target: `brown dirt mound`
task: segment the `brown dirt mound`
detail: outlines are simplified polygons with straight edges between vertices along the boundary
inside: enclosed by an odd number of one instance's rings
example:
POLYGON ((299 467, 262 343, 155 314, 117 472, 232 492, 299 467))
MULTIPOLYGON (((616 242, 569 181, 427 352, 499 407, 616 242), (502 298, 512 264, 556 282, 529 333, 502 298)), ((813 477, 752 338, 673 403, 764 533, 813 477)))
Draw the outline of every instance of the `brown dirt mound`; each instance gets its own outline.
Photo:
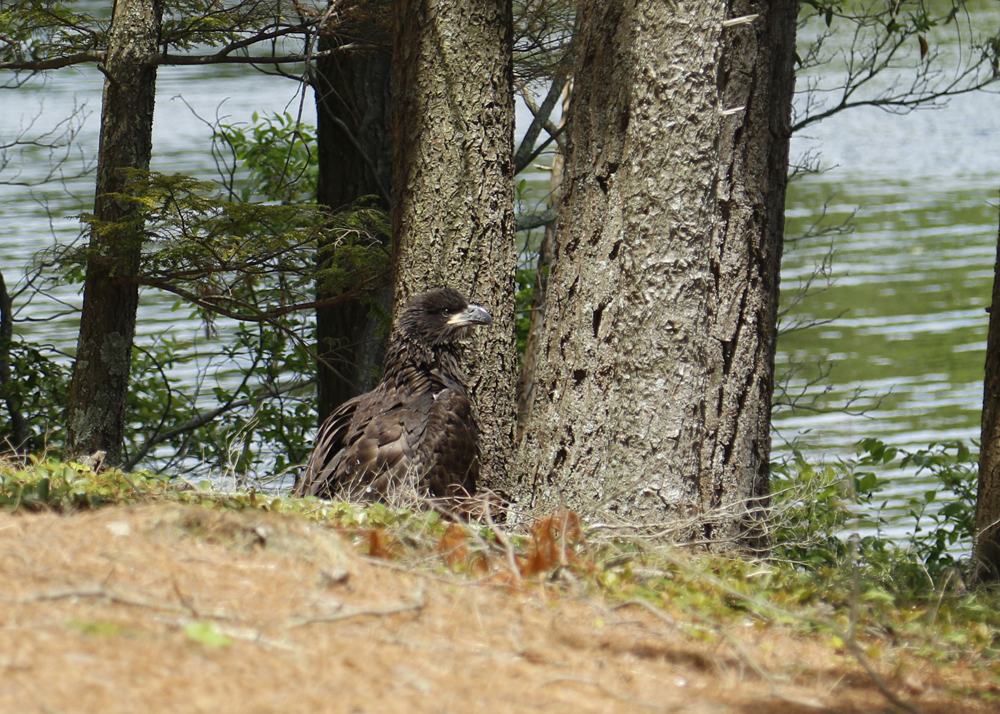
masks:
MULTIPOLYGON (((747 630, 733 647, 697 643, 641 608, 612 610, 594 598, 554 593, 543 588, 514 589, 421 575, 361 558, 337 534, 297 518, 254 512, 219 512, 207 508, 147 505, 65 516, 0 514, 0 712, 526 712, 690 712, 781 713, 894 711, 856 666, 822 646, 773 631, 747 630)), ((923 712, 987 712, 983 702, 963 704, 945 697, 945 687, 972 682, 951 682, 932 672, 912 672, 896 683, 923 712)))

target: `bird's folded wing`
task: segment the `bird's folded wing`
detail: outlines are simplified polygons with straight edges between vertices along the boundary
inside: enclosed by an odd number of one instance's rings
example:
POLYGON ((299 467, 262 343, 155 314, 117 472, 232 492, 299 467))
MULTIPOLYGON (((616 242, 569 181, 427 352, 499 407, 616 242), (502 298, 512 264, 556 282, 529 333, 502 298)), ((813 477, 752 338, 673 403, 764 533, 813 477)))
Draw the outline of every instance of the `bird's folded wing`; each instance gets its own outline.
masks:
POLYGON ((344 403, 327 418, 321 426, 316 438, 313 450, 303 472, 296 482, 292 493, 296 496, 316 495, 327 491, 328 482, 335 471, 343 454, 352 421, 361 401, 362 397, 356 397, 344 403))

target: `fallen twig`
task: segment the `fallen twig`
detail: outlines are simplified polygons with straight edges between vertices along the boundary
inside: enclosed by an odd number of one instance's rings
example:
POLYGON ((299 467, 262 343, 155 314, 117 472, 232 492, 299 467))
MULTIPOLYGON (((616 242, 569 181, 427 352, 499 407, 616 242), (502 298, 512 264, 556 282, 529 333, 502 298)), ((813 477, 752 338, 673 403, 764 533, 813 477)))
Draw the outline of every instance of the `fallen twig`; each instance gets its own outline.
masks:
POLYGON ((287 623, 287 627, 294 628, 302 627, 314 624, 334 622, 357 617, 368 616, 373 616, 377 617, 422 610, 427 604, 423 588, 419 588, 416 592, 412 602, 384 608, 363 608, 346 610, 328 615, 312 617, 294 618, 287 623))

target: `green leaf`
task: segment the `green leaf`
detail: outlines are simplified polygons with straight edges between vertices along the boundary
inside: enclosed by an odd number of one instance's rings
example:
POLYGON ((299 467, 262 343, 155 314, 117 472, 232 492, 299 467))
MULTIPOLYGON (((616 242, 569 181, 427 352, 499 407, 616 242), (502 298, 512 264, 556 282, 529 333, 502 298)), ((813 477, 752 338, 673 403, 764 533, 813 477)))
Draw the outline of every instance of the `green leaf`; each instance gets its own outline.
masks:
POLYGON ((206 622, 194 622, 185 626, 184 632, 187 637, 192 640, 211 647, 229 647, 232 643, 232 639, 218 632, 214 623, 206 622))

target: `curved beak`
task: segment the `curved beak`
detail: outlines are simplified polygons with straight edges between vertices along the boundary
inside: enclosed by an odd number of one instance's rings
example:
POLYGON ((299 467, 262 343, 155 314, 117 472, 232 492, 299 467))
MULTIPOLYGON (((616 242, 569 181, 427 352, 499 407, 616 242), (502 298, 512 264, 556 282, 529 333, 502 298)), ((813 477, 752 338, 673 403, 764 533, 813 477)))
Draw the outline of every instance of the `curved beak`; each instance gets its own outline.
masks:
POLYGON ((456 326, 473 325, 487 325, 492 323, 493 319, 491 313, 485 308, 477 304, 470 303, 465 310, 455 314, 449 319, 447 324, 456 326))

